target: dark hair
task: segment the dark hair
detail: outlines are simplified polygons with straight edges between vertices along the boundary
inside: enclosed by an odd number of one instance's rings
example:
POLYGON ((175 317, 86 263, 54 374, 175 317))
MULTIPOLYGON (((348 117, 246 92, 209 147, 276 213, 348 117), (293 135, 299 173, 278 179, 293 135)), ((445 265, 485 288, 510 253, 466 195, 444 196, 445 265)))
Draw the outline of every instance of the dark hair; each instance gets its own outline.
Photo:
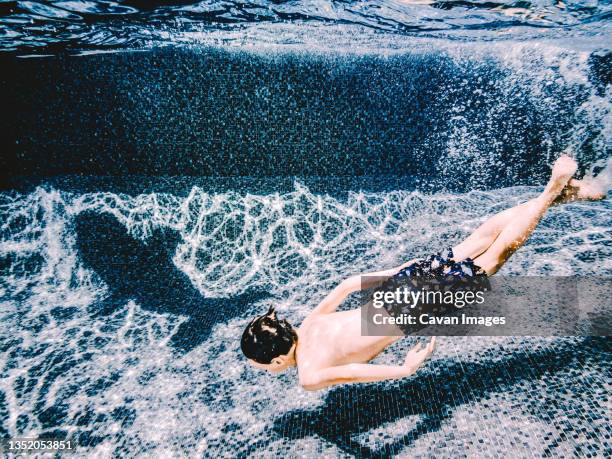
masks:
POLYGON ((297 334, 291 325, 285 320, 278 320, 274 309, 272 306, 267 313, 252 320, 247 326, 242 336, 241 343, 241 347, 242 351, 246 357, 262 364, 269 364, 276 357, 287 354, 293 345, 297 340, 297 334))

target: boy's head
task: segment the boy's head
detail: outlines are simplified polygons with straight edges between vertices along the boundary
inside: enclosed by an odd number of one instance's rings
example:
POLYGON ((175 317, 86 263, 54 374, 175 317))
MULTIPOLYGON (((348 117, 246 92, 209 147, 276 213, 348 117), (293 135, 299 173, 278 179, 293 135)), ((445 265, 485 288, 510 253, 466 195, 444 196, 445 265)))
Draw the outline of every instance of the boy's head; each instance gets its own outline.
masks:
POLYGON ((291 325, 285 320, 277 320, 275 309, 271 307, 267 313, 252 320, 247 326, 242 336, 241 343, 241 350, 253 366, 273 372, 281 371, 295 363, 294 353, 297 342, 297 334, 291 325))

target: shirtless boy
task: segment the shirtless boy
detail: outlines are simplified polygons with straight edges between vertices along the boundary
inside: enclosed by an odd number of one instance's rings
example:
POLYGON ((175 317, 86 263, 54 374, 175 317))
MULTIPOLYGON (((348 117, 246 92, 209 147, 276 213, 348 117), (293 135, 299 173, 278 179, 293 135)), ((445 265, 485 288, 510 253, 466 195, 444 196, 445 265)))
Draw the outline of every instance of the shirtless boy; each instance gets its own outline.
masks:
MULTIPOLYGON (((361 313, 359 309, 337 312, 337 308, 349 294, 366 287, 362 285, 362 276, 385 277, 426 272, 431 268, 431 258, 420 260, 412 260, 402 265, 384 271, 349 277, 332 290, 295 330, 286 320, 279 320, 273 308, 250 322, 243 333, 241 347, 250 364, 257 368, 279 373, 291 366, 297 366, 300 385, 307 390, 317 390, 341 383, 372 382, 412 376, 435 349, 435 337, 424 347, 418 344, 410 350, 401 365, 379 365, 367 363, 400 337, 394 336, 361 336, 361 313)), ((497 272, 514 252, 525 242, 547 210, 551 205, 574 201, 603 199, 605 195, 594 183, 572 179, 577 167, 575 161, 567 156, 562 156, 554 164, 550 181, 539 196, 527 202, 494 215, 478 228, 465 240, 451 250, 441 261, 445 270, 451 270, 463 276, 492 275, 497 272)))

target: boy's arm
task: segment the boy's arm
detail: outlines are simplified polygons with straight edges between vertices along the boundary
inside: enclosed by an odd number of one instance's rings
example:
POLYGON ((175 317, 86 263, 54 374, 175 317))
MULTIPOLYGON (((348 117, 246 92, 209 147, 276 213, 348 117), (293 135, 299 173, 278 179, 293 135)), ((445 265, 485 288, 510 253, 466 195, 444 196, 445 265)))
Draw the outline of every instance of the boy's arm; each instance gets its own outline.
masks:
POLYGON ((409 351, 403 365, 399 365, 351 364, 332 367, 316 371, 311 374, 300 377, 300 383, 303 388, 307 390, 318 390, 333 385, 347 383, 360 383, 373 382, 406 377, 414 374, 427 358, 429 358, 433 352, 435 345, 435 336, 431 340, 423 349, 419 343, 409 351))
POLYGON ((349 294, 364 289, 370 288, 392 276, 408 265, 412 264, 416 260, 411 260, 401 265, 384 271, 368 273, 352 276, 344 280, 337 286, 320 302, 318 306, 314 308, 311 314, 325 314, 334 312, 349 294))

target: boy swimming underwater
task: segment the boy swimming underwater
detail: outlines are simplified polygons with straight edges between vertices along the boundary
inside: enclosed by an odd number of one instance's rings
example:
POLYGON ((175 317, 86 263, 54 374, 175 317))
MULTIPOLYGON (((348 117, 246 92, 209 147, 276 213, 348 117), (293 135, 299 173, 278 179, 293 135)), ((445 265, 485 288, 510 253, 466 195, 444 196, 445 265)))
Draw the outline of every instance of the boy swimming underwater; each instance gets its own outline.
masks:
POLYGON ((306 318, 298 329, 294 328, 285 320, 279 320, 273 308, 250 322, 244 331, 241 342, 242 351, 254 367, 274 372, 280 372, 292 366, 297 366, 300 385, 307 390, 317 390, 337 384, 359 382, 372 382, 406 377, 415 373, 434 351, 435 337, 423 348, 419 343, 409 351, 401 365, 379 365, 367 363, 400 337, 396 336, 361 336, 361 309, 337 312, 337 308, 349 294, 369 286, 362 285, 363 275, 375 278, 389 278, 397 276, 419 276, 441 271, 462 277, 489 276, 497 272, 514 252, 525 242, 549 207, 553 205, 579 200, 601 200, 605 195, 596 185, 571 178, 578 168, 575 161, 567 156, 562 156, 554 164, 550 181, 539 196, 527 202, 494 215, 478 228, 465 240, 449 251, 446 257, 440 255, 419 260, 412 260, 402 265, 384 271, 349 277, 332 290, 306 318))

